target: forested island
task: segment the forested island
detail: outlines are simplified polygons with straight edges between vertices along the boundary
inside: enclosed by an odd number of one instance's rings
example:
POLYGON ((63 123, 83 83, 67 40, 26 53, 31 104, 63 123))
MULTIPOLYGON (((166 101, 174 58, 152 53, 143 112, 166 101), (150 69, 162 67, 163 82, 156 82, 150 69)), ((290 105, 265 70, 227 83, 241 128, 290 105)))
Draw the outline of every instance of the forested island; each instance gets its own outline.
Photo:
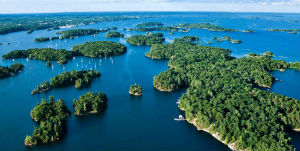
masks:
POLYGON ((79 71, 77 70, 73 70, 70 72, 64 72, 50 79, 50 83, 46 81, 42 82, 41 84, 37 86, 37 88, 33 90, 31 94, 33 95, 33 94, 45 92, 53 88, 68 87, 66 86, 74 85, 76 89, 77 88, 82 88, 87 87, 91 84, 92 80, 96 78, 101 76, 100 72, 92 70, 83 70, 79 71))
POLYGON ((251 29, 247 29, 249 30, 244 30, 241 32, 250 33, 254 33, 255 31, 251 29))
POLYGON ((214 25, 210 23, 186 23, 184 24, 174 25, 175 28, 179 28, 192 29, 206 29, 210 31, 226 32, 237 32, 237 30, 236 29, 232 29, 223 27, 216 25, 214 25))
POLYGON ((160 22, 148 22, 139 24, 135 25, 138 27, 154 27, 163 26, 164 24, 160 22))
POLYGON ((107 98, 105 94, 101 92, 88 92, 81 96, 80 96, 78 100, 74 99, 73 102, 74 110, 74 114, 78 116, 83 115, 90 114, 94 114, 99 112, 103 110, 107 107, 107 98))
POLYGON ((276 32, 286 32, 292 34, 297 34, 300 30, 300 29, 267 29, 267 31, 276 32))
POLYGON ((41 42, 50 41, 50 38, 48 37, 42 37, 38 38, 35 38, 34 41, 37 42, 41 42))
POLYGON ((149 45, 162 43, 162 42, 166 40, 163 38, 163 34, 161 33, 148 33, 150 34, 142 35, 135 35, 128 38, 127 41, 129 44, 134 45, 140 46, 141 45, 149 45))
POLYGON ((24 69, 24 68, 23 64, 19 63, 16 63, 12 64, 10 67, 6 66, 7 67, 0 66, 0 79, 8 77, 13 75, 24 69))
POLYGON ((199 38, 195 36, 182 36, 184 37, 174 39, 173 43, 189 43, 198 42, 199 40, 199 38))
POLYGON ((275 80, 269 72, 269 71, 287 68, 293 68, 300 69, 300 63, 288 63, 282 60, 273 60, 269 53, 265 55, 249 55, 248 57, 236 58, 230 56, 230 50, 221 48, 196 45, 185 43, 174 43, 172 44, 155 44, 147 54, 153 58, 158 59, 170 59, 168 64, 169 69, 154 77, 153 83, 154 87, 161 91, 173 91, 184 87, 188 87, 187 91, 180 99, 179 104, 179 108, 185 111, 185 116, 188 122, 196 126, 199 130, 203 130, 211 134, 234 150, 295 150, 287 133, 293 130, 300 128, 300 101, 291 98, 260 89, 259 87, 270 87, 275 80))
POLYGON ((99 33, 100 32, 105 32, 109 30, 105 30, 89 29, 69 29, 71 30, 59 31, 55 33, 57 34, 61 34, 60 39, 74 39, 74 38, 79 36, 94 35, 99 33))
POLYGON ((119 32, 113 31, 111 31, 107 33, 106 36, 107 38, 111 38, 124 37, 124 34, 122 34, 119 32))
POLYGON ((99 13, 91 13, 71 14, 60 13, 55 15, 51 14, 47 14, 31 15, 30 14, 26 15, 23 14, 11 16, 12 15, 2 15, 0 19, 0 34, 5 34, 13 32, 32 30, 52 29, 56 29, 75 26, 78 25, 85 25, 103 22, 112 21, 116 21, 132 19, 143 18, 149 17, 150 16, 138 15, 140 16, 132 15, 134 16, 123 15, 119 15, 115 16, 111 15, 105 16, 103 14, 99 13))
POLYGON ((178 31, 178 28, 177 28, 170 26, 162 26, 158 27, 144 27, 132 28, 128 30, 134 30, 142 32, 157 31, 170 31, 174 32, 178 31))
POLYGON ((221 37, 225 40, 235 44, 243 43, 242 42, 241 40, 235 40, 230 37, 226 36, 221 37))
POLYGON ((135 82, 135 84, 130 86, 129 93, 129 94, 137 96, 141 96, 143 93, 142 88, 139 84, 138 86, 135 82))
POLYGON ((60 64, 66 63, 69 60, 75 55, 78 55, 72 51, 64 50, 66 49, 61 49, 45 48, 33 48, 35 49, 21 50, 15 50, 8 53, 2 56, 2 59, 10 59, 25 58, 36 59, 46 61, 56 61, 60 64))
POLYGON ((83 44, 73 46, 72 50, 76 53, 79 54, 81 54, 87 57, 93 57, 91 58, 98 57, 112 56, 124 54, 126 52, 127 48, 122 44, 110 41, 97 41, 95 42, 86 42, 83 44))
POLYGON ((40 125, 36 127, 35 126, 32 136, 26 136, 24 143, 27 146, 46 144, 52 142, 60 140, 65 132, 66 124, 66 120, 70 112, 65 105, 63 100, 58 99, 57 101, 54 101, 54 97, 50 95, 48 103, 45 99, 42 99, 40 103, 39 103, 31 110, 30 114, 33 120, 37 122, 40 125))
POLYGON ((2 59, 10 59, 25 58, 36 59, 46 61, 56 61, 60 64, 64 64, 65 63, 69 60, 76 56, 97 57, 111 56, 123 54, 126 52, 126 47, 123 45, 119 43, 108 41, 98 41, 94 42, 86 42, 83 44, 81 44, 73 46, 72 50, 59 49, 49 48, 38 48, 23 50, 15 50, 8 53, 2 56, 2 59))

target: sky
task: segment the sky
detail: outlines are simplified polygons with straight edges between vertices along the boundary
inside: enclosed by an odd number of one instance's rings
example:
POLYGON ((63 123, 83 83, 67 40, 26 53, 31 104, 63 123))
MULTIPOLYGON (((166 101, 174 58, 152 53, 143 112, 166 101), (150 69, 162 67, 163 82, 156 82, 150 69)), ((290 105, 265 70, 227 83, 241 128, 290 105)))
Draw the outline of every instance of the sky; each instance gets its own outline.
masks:
POLYGON ((291 12, 296 13, 294 12, 300 13, 300 0, 0 0, 0 14, 23 13, 40 13, 63 12, 91 12, 114 11, 214 11, 237 12, 283 12, 287 13, 291 12))

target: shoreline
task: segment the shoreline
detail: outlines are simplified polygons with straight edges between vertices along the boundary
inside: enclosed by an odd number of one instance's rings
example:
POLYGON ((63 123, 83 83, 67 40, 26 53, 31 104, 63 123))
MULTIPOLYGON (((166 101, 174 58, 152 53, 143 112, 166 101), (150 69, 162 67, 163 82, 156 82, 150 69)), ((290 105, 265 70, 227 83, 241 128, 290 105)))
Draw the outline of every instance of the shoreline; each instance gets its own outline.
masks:
MULTIPOLYGON (((216 139, 224 144, 230 148, 231 150, 236 151, 244 151, 242 150, 237 149, 236 144, 234 143, 228 144, 221 140, 221 138, 217 132, 216 133, 212 133, 210 132, 210 128, 202 128, 198 127, 195 121, 197 120, 195 119, 192 120, 194 121, 191 121, 187 119, 186 120, 187 122, 195 126, 197 129, 197 130, 201 131, 200 130, 208 133, 216 139)), ((182 111, 184 111, 184 109, 180 108, 178 108, 182 111)))

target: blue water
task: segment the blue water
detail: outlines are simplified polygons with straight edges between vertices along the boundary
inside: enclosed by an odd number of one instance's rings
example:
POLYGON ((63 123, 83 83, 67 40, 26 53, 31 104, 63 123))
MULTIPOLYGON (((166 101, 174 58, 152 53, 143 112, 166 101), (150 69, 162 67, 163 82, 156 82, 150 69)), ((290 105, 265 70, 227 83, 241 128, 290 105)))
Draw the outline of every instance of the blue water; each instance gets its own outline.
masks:
MULTIPOLYGON (((100 114, 80 117, 70 116, 67 125, 67 133, 62 141, 32 148, 31 150, 125 150, 228 150, 228 147, 215 139, 207 133, 201 131, 197 131, 195 127, 185 122, 179 122, 172 120, 182 113, 175 103, 186 89, 170 93, 165 93, 155 90, 152 85, 153 77, 163 71, 167 70, 167 61, 160 61, 148 59, 144 55, 149 51, 150 47, 129 46, 123 38, 105 39, 105 33, 100 33, 96 37, 88 36, 79 37, 73 40, 59 40, 37 43, 33 41, 36 37, 48 36, 55 36, 56 29, 52 31, 40 30, 27 35, 24 31, 4 35, 0 35, 0 40, 3 44, 0 48, 0 56, 15 49, 41 48, 45 47, 71 49, 73 45, 81 44, 87 41, 110 40, 122 43, 128 47, 128 51, 123 55, 112 57, 113 64, 109 57, 101 60, 82 57, 78 57, 64 65, 59 65, 52 61, 53 68, 47 68, 44 61, 19 59, 14 60, 25 65, 25 69, 15 76, 0 80, 0 150, 26 150, 23 144, 26 135, 31 135, 36 122, 32 121, 29 114, 31 109, 43 98, 47 98, 51 95, 64 100, 69 109, 73 110, 72 100, 88 91, 103 91, 109 99, 107 110, 100 114), (92 82, 91 87, 84 89, 77 89, 72 86, 65 88, 54 89, 46 93, 31 96, 30 92, 40 83, 64 71, 70 71, 74 69, 81 69, 82 66, 87 69, 94 68, 101 72, 102 76, 92 82), (128 94, 129 85, 137 83, 143 87, 144 94, 140 97, 133 97, 128 94), (79 62, 83 58, 84 62, 79 62), (78 62, 79 67, 75 66, 78 62)), ((287 61, 300 61, 300 34, 292 34, 263 31, 269 28, 287 28, 298 29, 300 22, 293 22, 300 19, 298 14, 241 13, 240 13, 153 13, 160 17, 132 20, 108 22, 90 25, 79 26, 74 28, 91 28, 102 29, 115 26, 127 37, 136 34, 145 34, 145 32, 132 32, 122 31, 123 27, 130 28, 139 23, 151 21, 159 21, 169 25, 194 22, 210 22, 230 28, 241 30, 248 29, 254 29, 256 33, 232 33, 212 32, 205 30, 192 30, 188 33, 182 33, 178 32, 173 35, 164 32, 167 43, 178 37, 189 35, 199 36, 202 42, 211 41, 213 36, 222 36, 226 35, 244 42, 240 44, 232 44, 225 41, 221 43, 214 42, 211 46, 216 46, 231 49, 233 57, 241 57, 251 52, 260 53, 267 51, 273 51, 276 59, 283 59, 287 61)), ((300 99, 300 72, 295 70, 288 70, 284 72, 275 71, 271 73, 281 81, 275 82, 270 91, 298 99, 300 99)), ((292 141, 295 147, 299 150, 300 133, 291 133, 292 141)), ((14 61, 0 59, 0 65, 10 65, 14 61)))

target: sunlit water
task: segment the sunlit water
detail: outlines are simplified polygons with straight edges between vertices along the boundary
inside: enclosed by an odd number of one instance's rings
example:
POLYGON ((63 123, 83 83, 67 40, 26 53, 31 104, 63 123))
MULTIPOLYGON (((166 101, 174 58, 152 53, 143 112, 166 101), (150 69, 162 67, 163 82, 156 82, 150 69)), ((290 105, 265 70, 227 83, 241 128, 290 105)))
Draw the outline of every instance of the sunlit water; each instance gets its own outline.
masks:
MULTIPOLYGON (((228 150, 228 147, 215 139, 207 133, 201 131, 197 131, 195 127, 185 122, 173 121, 174 117, 183 114, 177 107, 176 101, 186 89, 170 93, 159 92, 152 87, 153 76, 167 69, 167 61, 160 61, 148 59, 144 55, 151 47, 140 47, 128 45, 125 39, 116 38, 112 39, 105 39, 105 33, 100 33, 96 37, 88 36, 79 37, 73 40, 55 40, 47 42, 35 43, 34 38, 46 36, 56 36, 55 31, 38 30, 29 35, 24 32, 17 32, 4 35, 0 35, 0 40, 3 44, 0 48, 0 56, 15 49, 41 48, 45 47, 71 49, 73 45, 81 44, 87 41, 110 40, 125 44, 128 49, 126 54, 105 59, 78 57, 64 65, 59 65, 52 61, 53 67, 46 67, 46 62, 36 60, 16 59, 15 62, 24 63, 25 69, 16 76, 0 80, 0 150, 27 150, 24 146, 24 137, 31 134, 36 123, 30 118, 30 112, 37 102, 52 95, 64 100, 69 109, 73 111, 72 103, 73 99, 78 97, 88 91, 103 91, 108 97, 108 108, 102 114, 78 117, 70 116, 67 123, 67 133, 62 141, 32 148, 36 150, 83 150, 151 150, 155 149, 164 150, 228 150), (102 76, 94 81, 89 88, 77 89, 72 86, 64 88, 54 89, 46 93, 32 96, 30 92, 43 81, 48 80, 61 72, 76 69, 80 70, 83 66, 86 70, 92 68, 101 72, 102 76), (135 83, 140 84, 143 88, 143 97, 133 97, 128 94, 129 86, 135 83)), ((283 59, 287 61, 300 61, 300 34, 293 34, 263 31, 270 28, 285 28, 298 29, 300 23, 295 21, 300 19, 298 14, 269 14, 247 13, 154 13, 158 15, 172 15, 167 17, 108 22, 84 26, 79 26, 75 28, 90 28, 103 29, 108 27, 117 26, 119 31, 124 33, 126 37, 136 34, 142 34, 146 32, 128 32, 121 29, 133 27, 138 23, 153 21, 159 21, 167 25, 195 22, 210 22, 226 27, 240 30, 249 29, 254 29, 256 33, 246 33, 238 32, 234 33, 212 32, 205 30, 192 30, 188 33, 182 33, 178 32, 173 35, 164 32, 167 43, 176 38, 187 35, 198 36, 202 42, 211 41, 213 36, 229 36, 244 42, 240 44, 232 44, 225 41, 221 43, 215 42, 210 45, 231 49, 234 57, 242 57, 251 52, 260 53, 271 51, 276 55, 274 59, 283 59)), ((281 81, 275 82, 270 91, 300 99, 300 71, 288 70, 284 72, 275 71, 271 73, 281 81)), ((299 142, 300 140, 299 133, 291 133, 292 141, 295 147, 300 150, 299 142)), ((12 64, 12 60, 1 60, 0 65, 4 66, 12 64)))

